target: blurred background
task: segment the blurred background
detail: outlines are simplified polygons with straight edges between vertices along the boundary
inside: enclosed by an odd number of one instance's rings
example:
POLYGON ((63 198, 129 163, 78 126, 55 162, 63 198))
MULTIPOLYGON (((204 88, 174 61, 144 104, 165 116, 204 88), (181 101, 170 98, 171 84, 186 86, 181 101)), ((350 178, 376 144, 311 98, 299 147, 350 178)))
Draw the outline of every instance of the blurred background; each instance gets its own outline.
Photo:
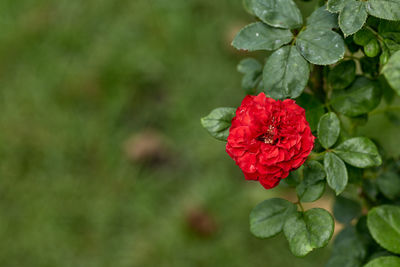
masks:
MULTIPOLYGON (((248 215, 255 205, 265 199, 284 192, 275 189, 266 192, 258 183, 245 182, 242 174, 225 152, 224 143, 212 139, 201 126, 199 119, 217 106, 238 106, 245 93, 240 89, 240 76, 236 71, 236 64, 247 55, 233 51, 229 43, 241 27, 254 20, 242 9, 241 0, 84 0, 1 0, 0 8, 0 266, 72 266, 76 267, 107 266, 270 266, 322 266, 329 256, 329 248, 318 250, 301 259, 290 255, 287 243, 281 236, 268 240, 258 240, 249 233, 248 215)), ((306 12, 311 12, 314 6, 313 2, 300 5, 306 12)))

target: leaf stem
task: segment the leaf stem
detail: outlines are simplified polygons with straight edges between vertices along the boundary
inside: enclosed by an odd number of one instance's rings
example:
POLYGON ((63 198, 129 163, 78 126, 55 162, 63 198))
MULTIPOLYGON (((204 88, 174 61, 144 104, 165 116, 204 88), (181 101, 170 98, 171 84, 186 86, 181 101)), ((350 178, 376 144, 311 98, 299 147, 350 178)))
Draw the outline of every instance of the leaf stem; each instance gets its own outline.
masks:
POLYGON ((302 205, 302 204, 299 198, 298 199, 298 200, 296 204, 298 204, 298 205, 300 208, 303 213, 305 211, 303 206, 302 205))
POLYGON ((377 109, 370 112, 369 115, 375 115, 386 112, 387 111, 400 111, 400 106, 388 106, 386 107, 381 109, 377 109))
POLYGON ((321 160, 323 157, 328 151, 322 151, 324 152, 317 153, 313 152, 309 155, 308 160, 321 160))
POLYGON ((371 27, 367 25, 366 28, 372 32, 379 40, 383 42, 384 41, 381 35, 377 32, 371 27))
POLYGON ((356 57, 352 55, 346 55, 345 54, 344 59, 351 59, 359 61, 361 59, 358 57, 356 57))

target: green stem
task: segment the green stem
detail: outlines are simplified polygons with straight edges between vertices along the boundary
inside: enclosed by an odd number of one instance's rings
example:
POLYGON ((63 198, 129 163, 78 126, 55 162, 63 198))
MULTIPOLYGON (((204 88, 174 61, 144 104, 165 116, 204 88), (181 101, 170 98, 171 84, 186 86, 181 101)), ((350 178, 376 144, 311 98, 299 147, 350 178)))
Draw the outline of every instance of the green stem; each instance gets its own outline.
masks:
POLYGON ((378 39, 379 40, 383 42, 384 41, 381 35, 377 32, 371 27, 367 25, 366 28, 372 32, 378 39))
POLYGON ((304 211, 304 209, 301 203, 300 199, 299 198, 297 203, 300 208, 303 213, 304 211))
POLYGON ((361 59, 352 55, 346 55, 345 54, 344 59, 349 59, 358 60, 358 61, 361 59))
POLYGON ((375 115, 386 112, 387 111, 400 111, 400 106, 387 106, 387 107, 380 109, 373 110, 373 111, 368 114, 370 115, 375 115))
POLYGON ((329 151, 324 151, 320 153, 317 153, 313 152, 309 155, 308 160, 322 160, 324 155, 329 151))

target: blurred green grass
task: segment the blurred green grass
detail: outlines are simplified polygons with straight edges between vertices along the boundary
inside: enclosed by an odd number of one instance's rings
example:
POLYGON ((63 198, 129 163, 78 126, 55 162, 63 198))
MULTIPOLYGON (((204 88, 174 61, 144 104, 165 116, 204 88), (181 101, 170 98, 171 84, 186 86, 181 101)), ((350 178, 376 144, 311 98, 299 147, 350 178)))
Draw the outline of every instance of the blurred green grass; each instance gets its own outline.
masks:
POLYGON ((296 258, 289 253, 286 241, 279 237, 266 241, 253 238, 248 229, 248 215, 254 204, 279 193, 275 190, 267 192, 255 183, 246 183, 238 169, 224 152, 224 144, 210 138, 200 125, 199 118, 217 106, 237 106, 243 96, 235 66, 242 56, 228 46, 232 35, 238 28, 251 20, 242 9, 240 0, 178 0, 174 1, 154 0, 88 0, 82 1, 60 0, 2 0, 0 4, 0 194, 0 266, 205 266, 321 266, 329 254, 326 249, 315 252, 303 259, 296 258), (125 156, 123 146, 130 137, 147 129, 153 129, 162 135, 168 149, 168 161, 162 164, 133 163, 125 156), (191 210, 201 210, 217 226, 208 237, 196 234, 196 227, 187 222, 191 210))

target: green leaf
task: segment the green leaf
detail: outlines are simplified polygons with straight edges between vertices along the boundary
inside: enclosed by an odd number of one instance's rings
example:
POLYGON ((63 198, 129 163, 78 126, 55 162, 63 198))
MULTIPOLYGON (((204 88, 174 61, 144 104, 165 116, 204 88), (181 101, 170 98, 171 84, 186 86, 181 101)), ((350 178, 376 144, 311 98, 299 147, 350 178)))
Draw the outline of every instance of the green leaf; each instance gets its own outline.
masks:
POLYGON ((391 54, 395 54, 396 52, 400 50, 400 44, 390 39, 384 39, 384 42, 390 53, 391 54))
POLYGON ((382 71, 382 72, 386 78, 391 87, 395 90, 398 95, 400 95, 400 51, 398 51, 393 55, 392 55, 388 62, 384 67, 382 71))
POLYGON ((335 113, 331 112, 329 112, 321 117, 320 121, 318 125, 318 135, 319 141, 323 147, 327 149, 334 145, 336 142, 339 136, 340 132, 340 122, 338 118, 335 113))
POLYGON ((382 34, 386 32, 400 32, 400 22, 398 21, 380 20, 378 28, 378 32, 381 34, 382 34))
POLYGON ((382 161, 377 148, 375 144, 369 139, 365 137, 357 137, 346 140, 342 143, 333 150, 337 155, 347 163, 355 167, 362 168, 377 166, 381 165, 382 161))
POLYGON ((338 234, 334 241, 332 255, 325 267, 360 267, 365 258, 367 254, 367 250, 359 235, 356 230, 353 226, 347 227, 338 234))
POLYGON ((322 6, 314 11, 307 20, 307 26, 312 27, 317 27, 321 29, 325 29, 330 30, 338 27, 338 18, 337 14, 330 13, 327 9, 326 11, 326 6, 322 6))
POLYGON ((383 37, 383 38, 392 40, 397 43, 399 43, 400 41, 400 32, 385 32, 380 35, 383 37))
POLYGON ((338 90, 343 89, 349 86, 354 80, 356 76, 356 65, 354 61, 352 60, 346 60, 348 61, 343 61, 338 64, 329 72, 328 77, 328 81, 331 85, 334 90, 338 90))
POLYGON ((370 41, 371 40, 375 38, 374 34, 369 30, 365 28, 355 33, 354 38, 355 39, 353 39, 355 43, 361 46, 363 46, 367 45, 370 41))
POLYGON ((400 20, 400 1, 396 0, 368 0, 366 3, 366 7, 369 14, 376 17, 389 20, 400 20))
POLYGON ((386 256, 384 257, 380 257, 373 260, 367 263, 364 267, 399 267, 400 265, 400 258, 395 256, 386 256))
POLYGON ((226 141, 228 137, 229 133, 229 129, 231 125, 231 121, 235 115, 236 108, 220 107, 222 108, 217 108, 213 110, 210 114, 200 120, 202 125, 210 134, 210 135, 217 139, 222 141, 226 141))
POLYGON ((281 181, 281 184, 286 184, 287 186, 294 187, 298 186, 301 181, 303 174, 304 165, 301 166, 301 167, 296 170, 290 172, 288 177, 287 177, 281 181))
POLYGON ((355 218, 359 217, 361 214, 361 204, 353 200, 339 196, 336 199, 334 206, 334 215, 335 219, 342 223, 346 224, 350 224, 351 221, 355 218))
POLYGON ((331 215, 326 210, 318 208, 314 208, 303 213, 299 212, 286 219, 284 226, 284 233, 289 243, 291 252, 297 256, 305 256, 314 249, 323 247, 327 245, 332 236, 334 228, 334 221, 331 215))
POLYGON ((282 229, 287 217, 297 212, 297 206, 286 200, 278 198, 273 198, 264 201, 259 204, 254 208, 250 214, 250 232, 257 237, 262 238, 266 238, 274 236, 282 231, 282 229))
POLYGON ((364 77, 358 77, 349 89, 345 90, 340 90, 333 91, 332 95, 331 104, 334 109, 339 112, 347 116, 354 117, 370 112, 378 106, 380 102, 382 93, 380 88, 376 82, 368 79, 364 77))
POLYGON ((241 85, 247 94, 254 94, 256 91, 256 89, 260 83, 262 79, 262 77, 261 72, 257 73, 252 73, 244 75, 242 79, 241 85))
POLYGON ((310 62, 317 65, 326 65, 333 64, 343 58, 345 50, 344 41, 342 37, 337 33, 330 30, 320 29, 317 27, 309 27, 298 35, 296 42, 296 44, 301 54, 310 62))
POLYGON ((238 71, 244 74, 243 78, 242 79, 242 87, 246 92, 246 93, 250 94, 254 93, 256 88, 260 82, 262 78, 262 65, 256 60, 252 58, 246 58, 240 62, 237 68, 238 71))
POLYGON ((378 177, 376 181, 379 189, 384 195, 386 197, 389 199, 393 200, 399 197, 400 197, 400 178, 398 174, 393 172, 387 172, 378 177))
POLYGON ((293 37, 292 33, 286 29, 279 29, 271 27, 261 22, 257 22, 248 25, 241 30, 236 36, 233 41, 232 44, 236 49, 249 51, 264 50, 270 51, 274 50, 291 41, 293 37))
POLYGON ((296 5, 292 0, 253 0, 253 10, 254 14, 267 24, 273 27, 276 27, 289 29, 293 29, 301 27, 303 23, 302 16, 300 11, 296 5))
POLYGON ((380 51, 380 46, 377 40, 378 39, 373 39, 369 41, 367 45, 364 46, 364 53, 369 57, 374 57, 378 55, 380 51))
POLYGON ((285 46, 274 52, 268 59, 264 68, 263 75, 263 84, 265 93, 275 99, 294 98, 298 97, 303 91, 308 82, 310 70, 307 61, 302 57, 294 46, 285 46))
POLYGON ((383 205, 374 208, 369 211, 367 221, 368 227, 372 236, 376 242, 386 249, 394 253, 400 254, 400 207, 388 205, 383 205))
POLYGON ((301 202, 312 202, 318 200, 323 194, 325 190, 325 182, 324 180, 326 175, 323 166, 319 162, 315 161, 310 161, 305 164, 303 174, 304 178, 300 184, 296 188, 297 194, 301 202))
POLYGON ((343 192, 347 185, 348 181, 348 175, 346 167, 344 162, 337 156, 333 153, 329 152, 325 154, 324 159, 324 167, 327 174, 327 180, 328 184, 336 193, 336 195, 338 195, 342 192, 343 192))
POLYGON ((327 9, 331 12, 335 13, 339 13, 341 11, 344 6, 346 2, 346 0, 328 0, 327 5, 327 9))
POLYGON ((255 15, 253 9, 253 0, 244 0, 242 1, 244 9, 250 14, 253 15, 255 15))
POLYGON ((309 94, 303 93, 300 97, 296 99, 296 103, 305 109, 306 114, 306 118, 309 123, 311 130, 313 131, 317 130, 318 124, 321 116, 324 115, 325 111, 323 104, 314 96, 309 94))
POLYGON ((254 58, 248 58, 241 60, 237 67, 238 72, 245 74, 251 73, 258 72, 262 71, 262 64, 254 58))
POLYGON ((361 1, 351 0, 346 3, 340 13, 339 18, 339 24, 341 29, 345 35, 350 35, 356 32, 361 29, 365 22, 368 16, 365 6, 365 2, 361 1))

